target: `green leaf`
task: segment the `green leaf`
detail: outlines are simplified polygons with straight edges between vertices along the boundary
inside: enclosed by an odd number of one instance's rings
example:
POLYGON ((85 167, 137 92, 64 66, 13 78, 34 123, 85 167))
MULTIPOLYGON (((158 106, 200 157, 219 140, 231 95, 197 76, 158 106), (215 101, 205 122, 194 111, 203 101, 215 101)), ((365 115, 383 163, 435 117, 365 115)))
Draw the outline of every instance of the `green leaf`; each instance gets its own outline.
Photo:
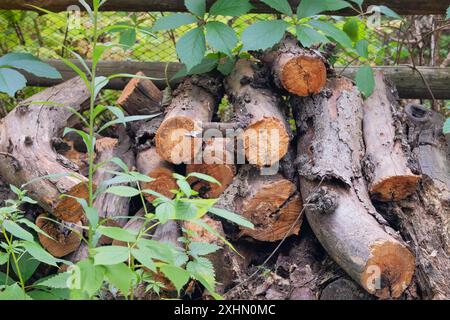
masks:
POLYGON ((201 28, 194 28, 183 35, 178 41, 176 45, 176 50, 179 57, 182 63, 186 65, 188 71, 200 63, 204 57, 206 50, 206 45, 205 36, 201 28))
POLYGON ((37 260, 39 261, 56 267, 58 262, 63 261, 55 258, 46 251, 37 243, 29 241, 26 241, 22 243, 22 245, 29 254, 37 260))
POLYGON ((57 69, 43 62, 39 59, 30 54, 26 53, 10 53, 0 58, 0 66, 7 66, 15 68, 24 70, 36 76, 54 79, 61 79, 61 74, 57 70, 57 69))
POLYGON ((368 49, 369 43, 367 40, 363 39, 356 43, 355 48, 358 54, 362 57, 368 59, 368 55, 369 53, 368 49))
POLYGON ((123 263, 111 265, 106 266, 106 271, 105 275, 108 280, 108 282, 121 291, 123 295, 128 295, 132 285, 136 280, 136 276, 133 272, 128 266, 123 263))
POLYGON ((365 97, 369 97, 372 93, 374 89, 375 85, 373 70, 370 65, 362 65, 358 70, 355 77, 355 80, 359 90, 363 93, 365 97))
POLYGON ((277 11, 289 16, 292 16, 293 12, 291 7, 288 1, 286 0, 261 0, 261 1, 277 11))
POLYGON ((203 59, 201 63, 195 66, 188 71, 185 65, 170 79, 172 80, 182 78, 188 75, 201 74, 209 72, 215 69, 218 64, 218 58, 216 57, 208 57, 208 56, 203 59))
POLYGON ((131 47, 132 46, 136 43, 137 34, 135 29, 126 29, 120 33, 119 43, 123 46, 127 48, 131 47))
MULTIPOLYGON (((25 252, 20 258, 18 262, 18 264, 22 277, 23 280, 26 281, 31 278, 34 273, 35 273, 37 269, 40 264, 40 262, 33 258, 29 253, 25 252)), ((18 272, 16 267, 15 264, 12 264, 12 267, 15 274, 18 275, 18 272)))
POLYGON ((161 265, 160 268, 161 272, 172 282, 178 292, 179 293, 182 288, 186 285, 190 278, 190 273, 185 270, 179 267, 170 265, 161 265))
POLYGON ((71 274, 71 279, 73 282, 70 286, 72 291, 81 290, 87 293, 88 297, 91 297, 96 294, 101 287, 103 283, 105 272, 105 268, 102 266, 95 266, 90 258, 79 262, 73 267, 69 269, 71 274))
POLYGON ((232 50, 237 46, 238 40, 236 33, 232 28, 221 22, 213 21, 206 24, 206 40, 210 46, 220 52, 222 52, 230 56, 232 55, 232 50))
POLYGON ((244 46, 242 50, 244 51, 257 50, 263 50, 271 47, 277 43, 281 40, 288 26, 289 26, 287 22, 280 20, 272 20, 270 21, 260 21, 255 23, 251 25, 245 29, 242 35, 242 39, 244 46))
POLYGON ((181 26, 190 24, 195 23, 198 21, 196 17, 190 14, 184 13, 175 13, 170 15, 161 17, 161 18, 156 21, 152 29, 154 31, 159 31, 164 30, 175 29, 181 26))
POLYGON ((446 19, 450 19, 450 5, 447 9, 446 14, 446 19))
POLYGON ((253 229, 254 225, 246 219, 241 216, 223 209, 213 207, 209 209, 209 212, 220 217, 235 223, 241 226, 253 229))
POLYGON ((302 0, 299 5, 297 9, 297 16, 300 18, 310 17, 316 15, 325 11, 333 11, 342 9, 351 6, 348 2, 340 0, 302 0))
POLYGON ((18 238, 24 240, 31 241, 35 240, 32 234, 24 229, 16 223, 12 221, 8 220, 3 220, 3 226, 9 233, 18 238))
POLYGON ((209 259, 203 257, 199 257, 194 260, 189 262, 186 266, 186 270, 193 275, 193 277, 197 279, 203 283, 203 281, 208 283, 207 287, 214 289, 215 285, 215 272, 214 267, 209 259))
POLYGON ((443 129, 443 133, 446 134, 450 133, 450 118, 447 118, 444 124, 443 129))
POLYGON ((125 261, 129 259, 130 250, 128 247, 118 246, 105 246, 103 247, 95 248, 94 265, 114 265, 125 261))
POLYGON ((311 21, 309 21, 309 24, 321 31, 325 33, 325 35, 332 38, 340 44, 345 48, 352 48, 352 42, 351 40, 346 33, 339 29, 333 25, 327 22, 315 20, 311 21))
POLYGON ((349 19, 348 19, 344 25, 343 27, 343 31, 349 36, 352 41, 358 41, 359 37, 359 25, 360 21, 358 18, 354 17, 353 17, 349 19))
POLYGON ((97 228, 99 221, 99 214, 97 208, 91 207, 85 206, 87 207, 83 207, 85 214, 88 219, 89 222, 93 229, 97 229, 97 228))
POLYGON ((189 245, 189 251, 190 255, 194 256, 198 256, 207 255, 214 252, 218 251, 221 247, 217 246, 216 244, 200 242, 191 242, 189 245))
POLYGON ((114 227, 100 226, 97 230, 99 233, 112 239, 113 239, 125 242, 135 242, 137 239, 137 232, 133 232, 132 230, 122 229, 124 228, 114 227))
POLYGON ((188 10, 192 13, 198 16, 202 17, 205 15, 206 11, 206 1, 204 0, 185 0, 185 5, 188 10))
POLYGON ((192 190, 189 184, 186 180, 182 179, 178 180, 177 179, 177 184, 181 190, 185 195, 186 197, 190 197, 192 194, 192 190))
POLYGON ((217 0, 212 6, 209 12, 211 15, 234 16, 239 16, 249 12, 252 6, 248 0, 217 0))
POLYGON ((217 70, 223 74, 225 76, 226 76, 230 75, 235 65, 235 60, 233 57, 229 57, 229 56, 224 59, 221 59, 217 67, 217 70))
POLYGON ((4 273, 0 271, 0 285, 10 285, 14 283, 16 282, 9 276, 8 276, 4 273))
POLYGON ((166 223, 169 219, 173 219, 175 216, 175 208, 171 202, 165 202, 156 207, 155 212, 156 216, 162 224, 166 223))
POLYGON ((14 285, 8 286, 1 292, 0 293, 0 300, 31 300, 31 296, 30 298, 17 283, 12 284, 14 285))
POLYGON ((0 67, 0 92, 7 93, 10 97, 14 97, 15 93, 19 90, 23 89, 25 87, 27 82, 25 77, 17 71, 12 69, 4 68, 0 67))
POLYGON ((316 44, 329 42, 329 41, 325 36, 313 29, 307 26, 303 25, 300 25, 296 27, 296 34, 298 39, 301 43, 303 46, 308 48, 316 44))
POLYGON ((195 177, 202 180, 219 185, 220 187, 221 185, 221 183, 213 177, 210 176, 205 174, 195 172, 191 172, 187 177, 195 177))
POLYGON ((380 12, 385 15, 392 18, 398 19, 402 19, 401 16, 396 13, 396 12, 389 8, 383 5, 379 5, 381 6, 377 6, 380 12))
POLYGON ((43 286, 51 288, 60 288, 58 289, 68 288, 68 281, 71 274, 67 272, 63 272, 65 273, 60 273, 55 275, 43 281, 39 281, 34 284, 35 285, 43 286))
POLYGON ((149 269, 154 272, 156 272, 157 267, 152 259, 152 251, 145 247, 139 248, 132 248, 131 252, 135 259, 136 259, 143 265, 149 269))
POLYGON ((128 186, 112 186, 105 191, 108 193, 109 193, 122 197, 132 197, 136 196, 140 194, 139 190, 128 186))

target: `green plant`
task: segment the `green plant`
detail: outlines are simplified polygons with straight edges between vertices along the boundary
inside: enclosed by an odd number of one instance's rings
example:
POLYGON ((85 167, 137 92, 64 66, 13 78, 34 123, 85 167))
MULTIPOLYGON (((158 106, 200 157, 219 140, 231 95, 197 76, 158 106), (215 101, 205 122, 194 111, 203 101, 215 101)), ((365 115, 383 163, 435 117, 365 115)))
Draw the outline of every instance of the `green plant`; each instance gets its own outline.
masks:
POLYGON ((49 78, 53 79, 57 79, 61 78, 61 74, 53 67, 47 64, 30 54, 26 53, 10 53, 0 57, 0 92, 4 92, 13 98, 17 91, 23 89, 26 85, 27 81, 25 77, 18 71, 16 69, 24 70, 36 76, 49 78))

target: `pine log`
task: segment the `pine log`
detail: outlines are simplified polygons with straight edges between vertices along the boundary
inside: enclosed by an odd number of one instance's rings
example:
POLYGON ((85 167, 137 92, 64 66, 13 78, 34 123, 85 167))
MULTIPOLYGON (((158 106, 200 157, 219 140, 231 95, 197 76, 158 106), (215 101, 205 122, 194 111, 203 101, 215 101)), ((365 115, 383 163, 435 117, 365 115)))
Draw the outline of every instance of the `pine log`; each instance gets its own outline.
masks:
POLYGON ((363 131, 366 149, 365 170, 366 179, 369 181, 369 191, 372 197, 378 200, 385 201, 396 201, 404 199, 416 191, 420 176, 413 174, 408 166, 408 162, 404 150, 402 139, 398 134, 396 129, 400 124, 393 114, 398 108, 398 104, 393 86, 386 80, 380 72, 376 72, 375 77, 376 86, 373 93, 364 103, 363 131))
POLYGON ((283 89, 292 94, 300 96, 307 96, 318 93, 322 90, 326 83, 327 75, 327 69, 325 60, 319 52, 302 47, 296 37, 287 32, 283 39, 273 48, 266 51, 261 58, 263 62, 267 63, 270 65, 275 83, 278 87, 283 89))
MULTIPOLYGON (((115 157, 120 159, 127 165, 130 170, 134 167, 135 163, 134 153, 131 147, 130 140, 123 127, 119 129, 119 139, 111 138, 107 137, 97 140, 96 145, 96 151, 97 155, 96 160, 97 164, 106 162, 103 166, 96 170, 94 177, 94 183, 99 186, 103 182, 113 178, 114 174, 110 171, 123 171, 120 167, 114 163, 109 161, 115 157)), ((126 224, 127 220, 124 218, 117 218, 128 216, 129 206, 129 198, 118 196, 110 193, 102 192, 95 198, 94 206, 97 210, 101 220, 106 220, 106 225, 122 227, 126 224)))
POLYGON ((201 164, 188 164, 186 167, 186 173, 189 174, 195 172, 208 175, 220 182, 220 185, 213 183, 194 177, 190 177, 188 181, 193 189, 199 193, 202 198, 218 198, 228 186, 232 183, 233 179, 236 174, 236 168, 234 158, 234 140, 225 138, 214 138, 205 142, 206 146, 204 147, 202 155, 203 155, 201 164))
POLYGON ((402 116, 403 132, 411 148, 410 160, 423 178, 416 193, 400 202, 376 203, 377 207, 383 215, 392 225, 397 226, 401 234, 410 244, 416 253, 417 269, 415 278, 423 299, 449 299, 450 295, 450 238, 450 218, 450 137, 443 136, 442 129, 445 118, 441 114, 419 105, 408 105, 403 112, 399 109, 402 116))
POLYGON ((75 251, 79 248, 81 241, 81 222, 77 222, 77 224, 67 224, 72 230, 65 227, 65 223, 58 224, 50 220, 49 214, 40 214, 36 220, 36 225, 52 238, 50 238, 40 233, 38 235, 39 240, 43 247, 52 255, 58 258, 63 257, 75 251))
POLYGON ((330 256, 357 282, 370 293, 382 298, 398 298, 410 284, 414 271, 414 256, 406 245, 386 232, 391 230, 381 225, 382 220, 371 203, 365 181, 362 176, 361 162, 365 153, 362 135, 363 101, 355 86, 347 78, 334 78, 329 81, 323 93, 307 98, 293 97, 291 101, 298 129, 298 167, 302 198, 307 205, 305 210, 308 221, 317 237, 330 256))
POLYGON ((193 76, 186 79, 173 93, 174 96, 169 107, 167 107, 164 120, 156 133, 155 142, 158 154, 165 160, 174 164, 187 163, 192 163, 201 151, 202 147, 202 139, 197 137, 192 136, 191 132, 202 132, 202 122, 210 122, 221 98, 222 86, 218 80, 205 75, 203 76, 193 76))
POLYGON ((249 163, 258 166, 263 166, 272 165, 281 159, 286 153, 288 149, 290 137, 290 130, 281 109, 281 102, 280 97, 268 89, 266 85, 267 81, 267 75, 256 64, 249 60, 245 59, 241 59, 236 64, 235 68, 231 74, 226 80, 226 90, 231 102, 234 105, 236 114, 236 122, 240 123, 241 127, 245 128, 242 137, 244 147, 245 155, 249 163))
POLYGON ((226 189, 215 206, 240 214, 254 224, 254 229, 242 228, 239 237, 248 236, 261 241, 278 241, 289 235, 298 234, 302 220, 299 216, 302 211, 302 203, 295 184, 284 178, 280 174, 270 175, 261 175, 258 169, 254 168, 249 165, 244 165, 240 169, 238 174, 231 185, 226 189))
POLYGON ((24 101, 0 121, 0 174, 8 183, 19 186, 47 175, 62 174, 66 175, 36 181, 26 186, 30 196, 36 200, 46 211, 63 220, 70 222, 79 222, 84 213, 81 205, 74 199, 70 197, 60 197, 64 194, 76 197, 87 199, 88 195, 87 178, 75 173, 70 162, 64 157, 56 153, 52 145, 52 139, 60 136, 64 128, 72 126, 76 120, 71 111, 65 107, 71 107, 78 111, 82 109, 83 104, 89 99, 89 93, 81 78, 75 78, 57 86, 43 91, 24 101), (62 104, 64 107, 48 104, 30 104, 37 101, 50 102, 57 104, 62 104))
MULTIPOLYGON (((123 91, 117 102, 129 115, 147 115, 158 114, 162 110, 161 104, 163 96, 162 92, 160 91, 150 79, 137 78, 133 78, 126 86, 123 91)), ((146 75, 142 72, 139 72, 135 75, 142 77, 146 75)))

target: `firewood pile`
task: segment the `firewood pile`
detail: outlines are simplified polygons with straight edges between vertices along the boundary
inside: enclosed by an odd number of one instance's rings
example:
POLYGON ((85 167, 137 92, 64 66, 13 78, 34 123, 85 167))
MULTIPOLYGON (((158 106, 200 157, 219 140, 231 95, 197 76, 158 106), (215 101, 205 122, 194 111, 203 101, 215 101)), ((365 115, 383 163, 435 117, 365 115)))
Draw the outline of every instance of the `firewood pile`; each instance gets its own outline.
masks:
MULTIPOLYGON (((221 181, 221 186, 194 178, 189 181, 202 198, 218 198, 217 206, 240 214, 254 223, 255 229, 238 228, 230 223, 207 218, 208 223, 234 243, 242 257, 226 249, 212 259, 220 286, 218 290, 230 299, 357 299, 435 299, 450 298, 450 152, 448 139, 442 133, 443 116, 417 104, 402 105, 390 80, 377 72, 375 92, 365 100, 352 81, 334 73, 324 56, 317 51, 303 48, 291 36, 287 35, 278 45, 251 58, 238 60, 233 71, 226 77, 213 73, 187 76, 172 92, 169 100, 149 79, 139 78, 131 79, 117 102, 128 115, 160 114, 149 120, 136 122, 97 137, 96 150, 97 164, 116 156, 130 167, 155 179, 144 186, 170 198, 177 186, 173 173, 201 172, 221 181), (233 117, 226 122, 220 122, 218 109, 225 96, 233 109, 233 117), (264 262, 273 269, 266 276, 248 277, 264 262)), ((87 198, 87 150, 77 136, 61 136, 65 127, 83 126, 74 122, 72 110, 47 104, 38 104, 28 107, 32 101, 51 101, 82 111, 90 95, 78 77, 37 94, 21 104, 0 121, 0 177, 4 182, 19 185, 45 175, 71 173, 62 177, 38 180, 26 187, 42 209, 35 217, 37 224, 54 239, 39 235, 40 242, 52 255, 77 261, 87 256, 87 249, 73 233, 42 218, 49 215, 75 228, 87 223, 79 203, 68 195, 87 198)), ((143 215, 142 211, 131 210, 130 199, 104 193, 94 202, 101 219, 110 219, 114 226, 138 229, 139 220, 113 219, 124 214, 143 215)), ((154 236, 177 238, 181 226, 171 223, 161 227, 154 236)), ((94 178, 96 185, 112 177, 111 170, 122 170, 112 163, 97 172, 94 178)), ((201 241, 214 242, 215 238, 199 232, 201 241)), ((99 245, 111 245, 111 239, 101 239, 99 245)), ((147 199, 150 203, 155 197, 148 195, 147 199)))

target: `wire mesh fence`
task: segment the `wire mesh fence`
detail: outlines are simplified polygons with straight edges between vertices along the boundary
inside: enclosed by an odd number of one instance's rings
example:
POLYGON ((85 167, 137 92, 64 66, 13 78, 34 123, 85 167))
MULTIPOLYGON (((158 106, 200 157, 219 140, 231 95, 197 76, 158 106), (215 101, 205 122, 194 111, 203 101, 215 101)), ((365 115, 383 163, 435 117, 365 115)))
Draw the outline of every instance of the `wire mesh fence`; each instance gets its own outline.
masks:
MULTIPOLYGON (((66 57, 70 57, 70 51, 73 51, 87 59, 91 58, 91 23, 86 12, 67 12, 55 14, 40 14, 28 11, 0 11, 0 49, 2 53, 26 51, 44 59, 66 57)), ((102 43, 117 42, 122 43, 126 42, 134 44, 130 46, 116 46, 106 51, 103 59, 116 61, 123 60, 150 61, 177 61, 175 46, 176 40, 186 32, 191 26, 185 26, 173 31, 152 32, 151 28, 154 22, 165 13, 137 13, 115 12, 102 12, 99 23, 100 28, 114 25, 125 24, 136 26, 135 30, 120 32, 108 32, 99 39, 102 43)), ((223 18, 225 22, 233 26, 238 32, 242 32, 249 24, 259 20, 267 19, 270 15, 250 14, 234 19, 223 18)))

